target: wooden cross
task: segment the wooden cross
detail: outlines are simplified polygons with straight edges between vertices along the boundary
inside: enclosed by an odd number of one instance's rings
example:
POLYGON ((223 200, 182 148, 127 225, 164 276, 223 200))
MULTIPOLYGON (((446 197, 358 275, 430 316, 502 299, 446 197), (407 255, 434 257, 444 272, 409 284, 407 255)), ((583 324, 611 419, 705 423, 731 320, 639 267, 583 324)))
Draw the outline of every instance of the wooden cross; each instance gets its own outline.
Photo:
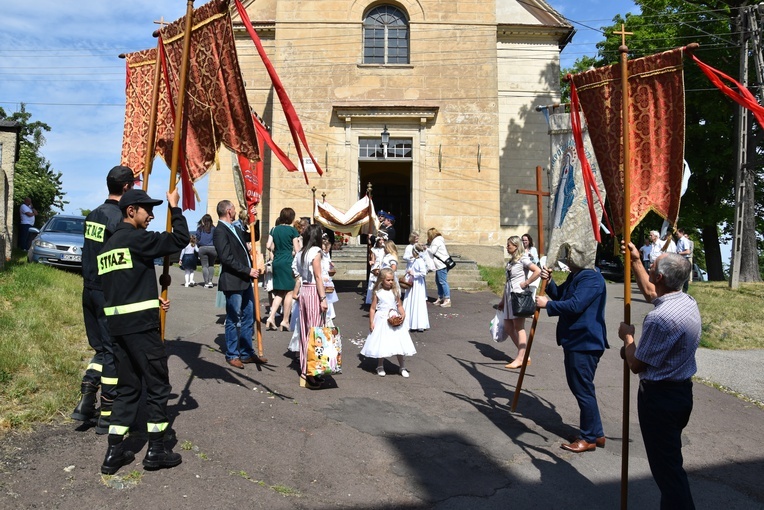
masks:
POLYGON ((621 30, 619 31, 614 31, 613 34, 616 35, 621 35, 621 40, 622 46, 626 47, 626 41, 625 39, 627 35, 633 35, 633 33, 631 32, 626 32, 625 30, 625 26, 622 22, 621 26, 621 30))
POLYGON ((545 252, 544 245, 543 212, 543 197, 551 196, 549 192, 543 191, 542 170, 542 166, 536 166, 536 190, 523 190, 517 189, 515 193, 527 195, 535 195, 537 199, 538 228, 537 233, 538 251, 541 257, 545 252))
POLYGON ((164 21, 163 16, 160 16, 160 20, 156 21, 153 21, 154 24, 159 24, 161 29, 162 27, 171 24, 169 23, 164 21))

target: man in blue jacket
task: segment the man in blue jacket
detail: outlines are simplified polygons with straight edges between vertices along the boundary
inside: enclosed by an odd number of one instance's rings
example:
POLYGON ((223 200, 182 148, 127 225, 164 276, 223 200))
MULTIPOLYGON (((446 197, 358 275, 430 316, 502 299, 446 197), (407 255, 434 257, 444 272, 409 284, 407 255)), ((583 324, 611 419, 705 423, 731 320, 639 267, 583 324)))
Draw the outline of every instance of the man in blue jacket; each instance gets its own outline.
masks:
POLYGON ((598 363, 605 349, 609 348, 606 336, 605 317, 606 287, 604 279, 598 270, 586 261, 586 257, 574 248, 569 248, 566 262, 572 271, 565 282, 558 287, 551 278, 550 268, 542 269, 541 278, 547 280, 546 296, 536 296, 537 307, 547 309, 548 315, 559 317, 556 333, 558 345, 562 345, 564 352, 564 365, 568 384, 580 407, 580 436, 570 443, 561 445, 563 449, 577 453, 591 451, 606 444, 595 391, 594 379, 598 363))

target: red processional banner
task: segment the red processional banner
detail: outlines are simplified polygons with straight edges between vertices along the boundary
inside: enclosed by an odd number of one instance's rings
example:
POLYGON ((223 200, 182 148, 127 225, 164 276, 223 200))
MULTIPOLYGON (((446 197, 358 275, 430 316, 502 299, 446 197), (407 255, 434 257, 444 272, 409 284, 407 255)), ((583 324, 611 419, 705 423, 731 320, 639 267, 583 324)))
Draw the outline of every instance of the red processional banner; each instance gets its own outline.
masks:
MULTIPOLYGON (((631 198, 630 227, 637 225, 651 209, 672 224, 676 223, 679 210, 683 168, 685 132, 685 114, 683 64, 684 49, 679 49, 628 61, 630 108, 631 198)), ((612 65, 571 76, 577 92, 589 129, 592 144, 611 206, 613 224, 616 231, 621 232, 623 228, 623 215, 617 212, 623 210, 624 168, 621 79, 620 65, 612 65)))

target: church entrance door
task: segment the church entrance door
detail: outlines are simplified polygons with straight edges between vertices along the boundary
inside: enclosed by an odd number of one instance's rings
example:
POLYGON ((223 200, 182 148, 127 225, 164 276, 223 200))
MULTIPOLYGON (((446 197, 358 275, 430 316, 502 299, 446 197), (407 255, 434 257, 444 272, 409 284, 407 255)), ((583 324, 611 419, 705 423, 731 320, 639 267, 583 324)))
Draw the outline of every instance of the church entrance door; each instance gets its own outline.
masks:
POLYGON ((408 237, 411 230, 411 202, 412 161, 381 160, 367 161, 360 160, 359 165, 359 184, 360 189, 359 198, 365 195, 368 183, 372 183, 372 201, 377 212, 383 210, 392 214, 396 219, 394 225, 396 231, 395 242, 400 245, 408 244, 408 237))

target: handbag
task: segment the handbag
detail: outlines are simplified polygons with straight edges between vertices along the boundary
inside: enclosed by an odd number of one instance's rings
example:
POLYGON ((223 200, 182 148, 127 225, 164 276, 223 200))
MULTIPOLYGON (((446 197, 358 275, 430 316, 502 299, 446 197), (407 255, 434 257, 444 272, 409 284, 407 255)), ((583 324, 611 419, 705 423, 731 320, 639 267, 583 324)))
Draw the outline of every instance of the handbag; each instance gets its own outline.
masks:
POLYGON ((341 361, 342 349, 340 332, 338 327, 317 326, 310 329, 308 338, 307 355, 307 364, 306 375, 313 376, 318 376, 336 374, 341 373, 341 361))
POLYGON ((536 310, 536 305, 533 291, 528 289, 521 292, 511 292, 511 298, 512 314, 516 317, 532 317, 536 310))
POLYGON ((451 270, 456 266, 456 262, 455 262, 450 255, 445 261, 436 255, 434 255, 438 260, 445 264, 447 271, 451 270))
POLYGON ((265 262, 265 269, 263 277, 263 287, 266 292, 273 292, 273 280, 272 261, 265 262))

